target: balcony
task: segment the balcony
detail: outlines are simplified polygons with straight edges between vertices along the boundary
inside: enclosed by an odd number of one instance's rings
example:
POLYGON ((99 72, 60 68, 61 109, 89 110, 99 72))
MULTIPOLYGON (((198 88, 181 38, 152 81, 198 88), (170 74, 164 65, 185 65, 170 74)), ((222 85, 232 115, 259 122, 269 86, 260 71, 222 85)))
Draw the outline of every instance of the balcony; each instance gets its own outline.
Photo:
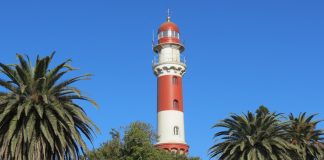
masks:
POLYGON ((171 44, 178 45, 179 47, 180 52, 183 52, 184 50, 184 41, 180 39, 180 41, 181 42, 177 43, 170 41, 171 42, 158 43, 160 42, 156 39, 152 41, 152 47, 154 52, 158 53, 161 49, 163 44, 171 44))
POLYGON ((157 57, 156 55, 152 61, 152 66, 155 67, 159 65, 166 64, 176 64, 180 65, 184 67, 186 67, 186 61, 185 56, 181 55, 180 54, 180 58, 176 58, 162 59, 164 60, 160 62, 159 59, 158 55, 157 57))

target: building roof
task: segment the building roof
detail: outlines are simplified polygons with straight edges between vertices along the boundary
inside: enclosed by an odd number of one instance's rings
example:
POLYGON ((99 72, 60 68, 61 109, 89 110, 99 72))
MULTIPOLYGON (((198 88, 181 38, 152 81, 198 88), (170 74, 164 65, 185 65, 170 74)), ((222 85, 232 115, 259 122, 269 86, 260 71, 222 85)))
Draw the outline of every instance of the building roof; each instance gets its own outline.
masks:
POLYGON ((171 22, 171 19, 168 15, 167 21, 161 24, 159 28, 158 33, 162 32, 163 31, 171 30, 175 31, 179 33, 179 29, 177 25, 175 23, 171 22))

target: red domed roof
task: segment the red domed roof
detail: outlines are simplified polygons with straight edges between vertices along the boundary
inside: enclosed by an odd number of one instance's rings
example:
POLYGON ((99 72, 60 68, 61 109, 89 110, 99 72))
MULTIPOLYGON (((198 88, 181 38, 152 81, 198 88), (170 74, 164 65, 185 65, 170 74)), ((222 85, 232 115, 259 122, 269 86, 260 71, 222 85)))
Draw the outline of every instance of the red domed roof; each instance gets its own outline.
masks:
POLYGON ((180 35, 178 26, 170 20, 171 18, 169 15, 167 18, 167 21, 161 24, 158 30, 158 42, 154 47, 154 51, 157 53, 159 53, 161 49, 161 47, 165 44, 169 44, 176 45, 180 46, 180 52, 183 52, 184 48, 184 47, 180 39, 180 35), (172 32, 167 32, 170 31, 172 32))
POLYGON ((170 21, 167 21, 162 24, 161 25, 159 28, 158 32, 160 33, 162 31, 172 30, 178 32, 179 34, 179 30, 176 24, 170 21))

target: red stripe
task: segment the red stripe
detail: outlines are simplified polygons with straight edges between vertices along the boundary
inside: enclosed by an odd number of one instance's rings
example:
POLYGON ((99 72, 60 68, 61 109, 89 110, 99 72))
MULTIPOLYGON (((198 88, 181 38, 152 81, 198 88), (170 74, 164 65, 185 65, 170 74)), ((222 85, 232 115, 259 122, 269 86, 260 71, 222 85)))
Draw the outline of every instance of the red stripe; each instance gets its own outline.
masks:
POLYGON ((180 76, 170 75, 164 75, 166 76, 162 76, 158 77, 158 90, 157 105, 158 111, 171 110, 176 110, 184 112, 183 111, 183 105, 182 86, 182 79, 180 76), (176 84, 173 84, 173 77, 175 77, 178 79, 177 80, 176 84), (174 104, 175 99, 178 103, 177 107, 176 105, 175 107, 174 104))
POLYGON ((180 40, 178 38, 174 37, 164 37, 162 38, 161 38, 158 40, 159 44, 166 43, 180 43, 180 40))
POLYGON ((161 149, 169 151, 176 150, 179 152, 182 151, 186 154, 189 152, 189 146, 187 144, 177 143, 164 143, 155 145, 157 147, 161 149))

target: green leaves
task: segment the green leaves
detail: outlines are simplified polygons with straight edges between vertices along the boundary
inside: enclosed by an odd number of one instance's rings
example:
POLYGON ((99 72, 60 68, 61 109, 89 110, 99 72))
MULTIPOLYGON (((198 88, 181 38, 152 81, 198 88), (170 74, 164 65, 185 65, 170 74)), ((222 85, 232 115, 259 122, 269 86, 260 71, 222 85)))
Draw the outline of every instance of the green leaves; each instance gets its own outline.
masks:
POLYGON ((289 121, 282 121, 282 114, 271 113, 266 107, 262 106, 254 114, 250 112, 242 115, 232 114, 231 116, 214 125, 214 128, 223 128, 225 129, 215 133, 214 138, 222 138, 221 142, 217 143, 210 148, 210 157, 214 159, 217 155, 220 160, 232 159, 253 160, 283 160, 281 159, 290 160, 315 160, 324 159, 324 147, 322 147, 324 135, 323 131, 315 129, 317 124, 321 121, 317 121, 311 120, 317 115, 311 115, 307 117, 305 113, 300 113, 297 118, 290 114, 289 117, 289 121))
POLYGON ((199 158, 189 158, 183 155, 174 154, 158 149, 154 146, 155 137, 156 137, 150 125, 142 122, 134 122, 125 127, 121 127, 125 130, 122 137, 118 131, 113 129, 110 133, 111 137, 111 140, 107 142, 102 144, 101 147, 90 152, 88 158, 90 160, 199 160, 199 158))
POLYGON ((323 139, 324 135, 324 131, 316 129, 316 125, 320 122, 312 119, 318 114, 314 114, 307 117, 306 112, 299 114, 297 118, 291 113, 289 116, 289 124, 287 130, 289 134, 289 139, 291 139, 292 143, 296 145, 302 153, 303 157, 307 157, 311 159, 324 159, 324 147, 320 147, 321 144, 324 144, 323 139))
POLYGON ((214 127, 221 127, 225 129, 216 133, 214 138, 221 138, 222 142, 219 143, 210 148, 210 154, 211 158, 218 156, 220 160, 231 159, 254 160, 262 159, 271 160, 280 159, 280 157, 287 157, 289 151, 294 149, 288 144, 291 142, 281 137, 286 135, 283 132, 285 127, 286 126, 280 123, 280 114, 270 113, 263 105, 255 114, 251 112, 247 112, 247 114, 240 115, 234 114, 218 123, 214 127), (239 147, 239 150, 235 149, 239 147))
POLYGON ((55 53, 52 54, 43 58, 37 57, 35 67, 32 67, 31 63, 28 57, 24 58, 24 55, 16 54, 20 64, 12 65, 7 65, 0 63, 0 70, 7 79, 0 79, 0 86, 8 90, 8 92, 0 92, 0 159, 23 159, 46 159, 61 160, 65 159, 78 158, 82 152, 88 150, 82 137, 83 134, 91 143, 94 132, 93 129, 98 130, 94 123, 87 117, 83 109, 79 105, 75 103, 75 99, 88 101, 97 107, 96 102, 90 98, 82 95, 80 90, 70 85, 81 80, 88 79, 90 75, 88 74, 65 80, 61 80, 62 76, 75 69, 68 64, 72 60, 68 60, 55 67, 52 71, 49 71, 49 66, 55 53), (58 81, 62 81, 61 83, 57 84, 58 81))

